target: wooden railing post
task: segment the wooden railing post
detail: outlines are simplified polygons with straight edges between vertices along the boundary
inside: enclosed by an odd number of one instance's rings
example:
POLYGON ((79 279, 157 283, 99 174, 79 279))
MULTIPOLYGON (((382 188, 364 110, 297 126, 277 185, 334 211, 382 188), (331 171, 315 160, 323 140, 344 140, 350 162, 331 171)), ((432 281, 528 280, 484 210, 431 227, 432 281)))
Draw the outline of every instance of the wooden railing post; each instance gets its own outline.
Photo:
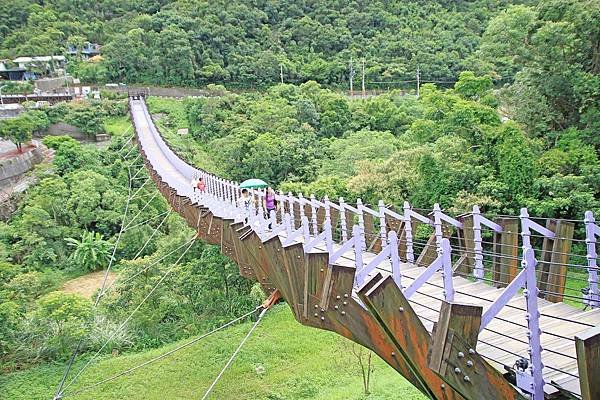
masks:
POLYGON ((582 400, 595 400, 600 399, 600 326, 595 327, 575 336, 577 360, 579 375, 582 400))

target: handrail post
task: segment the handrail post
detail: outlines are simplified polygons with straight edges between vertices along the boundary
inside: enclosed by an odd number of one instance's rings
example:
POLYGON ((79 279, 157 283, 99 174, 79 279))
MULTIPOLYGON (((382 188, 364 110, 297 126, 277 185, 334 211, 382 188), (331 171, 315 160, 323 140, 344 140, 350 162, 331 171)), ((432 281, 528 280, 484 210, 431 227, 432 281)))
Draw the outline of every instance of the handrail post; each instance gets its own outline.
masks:
POLYGON ((414 257, 412 229, 410 210, 410 206, 408 202, 409 201, 405 201, 403 205, 404 215, 404 227, 406 239, 406 257, 408 262, 414 263, 414 257))
POLYGON ((530 228, 528 223, 529 216, 527 208, 521 208, 519 218, 521 222, 521 228, 522 246, 524 252, 527 248, 531 248, 530 240, 531 236, 530 228))
POLYGON ((383 248, 387 242, 387 229, 386 218, 385 214, 386 210, 385 204, 383 200, 379 200, 378 206, 379 210, 380 229, 381 243, 381 247, 383 248))
POLYGON ((257 209, 257 213, 258 221, 260 222, 261 232, 261 233, 264 232, 265 220, 265 216, 264 212, 263 203, 262 192, 259 190, 257 193, 257 205, 258 203, 257 209))
MULTIPOLYGON (((362 245, 360 227, 354 224, 353 229, 353 238, 354 243, 355 263, 355 272, 361 271, 364 266, 363 264, 362 251, 362 245)), ((358 275, 356 272, 354 275, 355 276, 354 281, 354 286, 358 285, 357 279, 358 275)))
POLYGON ((317 209, 315 201, 316 201, 315 198, 314 194, 310 194, 311 210, 311 220, 313 228, 313 232, 314 236, 318 236, 318 230, 317 213, 317 209))
POLYGON ((279 194, 278 205, 280 216, 281 221, 285 220, 284 219, 285 213, 285 196, 281 190, 280 189, 279 194))
POLYGON ((228 180, 227 183, 227 197, 229 202, 232 203, 233 203, 234 199, 233 192, 233 185, 232 181, 228 180))
POLYGON ((291 225, 295 227, 294 208, 294 198, 291 192, 288 192, 288 199, 289 209, 290 221, 291 225))
POLYGON ((310 231, 308 218, 304 215, 301 220, 301 223, 302 235, 304 239, 304 245, 305 245, 310 242, 310 231))
MULTIPOLYGON (((390 256, 390 260, 392 268, 392 274, 394 281, 399 288, 403 291, 403 287, 401 282, 402 278, 402 274, 400 268, 400 260, 398 250, 398 239, 397 235, 395 231, 391 231, 389 235, 390 256)), ((383 248, 383 241, 382 246, 383 248)))
POLYGON ((598 273, 596 245, 596 237, 599 232, 598 226, 595 223, 595 219, 592 211, 586 211, 584 220, 586 228, 586 238, 587 256, 586 254, 588 269, 588 290, 587 299, 588 303, 591 308, 600 308, 600 294, 598 286, 598 273))
POLYGON ((303 220, 305 216, 304 207, 304 198, 301 192, 298 195, 299 202, 298 200, 299 208, 300 222, 302 223, 303 220))
POLYGON ((270 211, 269 219, 271 227, 271 230, 275 229, 275 228, 277 224, 277 218, 275 209, 270 211))
POLYGON ((442 239, 440 246, 438 250, 442 257, 442 269, 441 273, 443 281, 444 288, 443 293, 446 301, 450 303, 454 301, 454 297, 455 291, 453 287, 453 273, 451 257, 451 252, 450 241, 447 239, 442 239))
POLYGON ((436 243, 437 248, 441 248, 441 242, 443 238, 442 222, 441 217, 441 209, 439 203, 435 203, 433 209, 434 223, 433 221, 434 226, 436 243))
POLYGON ((348 241, 347 226, 346 216, 345 209, 345 203, 343 197, 339 197, 340 213, 340 223, 341 231, 342 243, 346 243, 348 241))
POLYGON ((326 231, 326 245, 329 255, 331 255, 333 251, 333 240, 332 233, 331 214, 330 201, 326 195, 324 198, 325 209, 325 213, 324 228, 326 231))
POLYGON ((285 224, 286 232, 286 233, 288 237, 291 235, 292 231, 292 225, 290 215, 291 214, 287 213, 283 216, 283 223, 285 224))
POLYGON ((478 206, 474 204, 472 213, 473 215, 474 249, 474 253, 475 263, 473 274, 477 281, 481 281, 484 276, 483 255, 482 251, 483 251, 482 243, 481 230, 480 211, 478 206))
POLYGON ((358 223, 360 230, 360 243, 362 250, 366 250, 366 237, 365 233, 364 214, 363 205, 362 201, 359 197, 357 200, 358 219, 358 223))
POLYGON ((543 367, 541 354, 542 348, 540 338, 541 331, 539 322, 540 314, 538 307, 538 298, 539 292, 536 281, 536 266, 537 262, 534 256, 534 252, 531 247, 527 247, 524 251, 522 266, 526 271, 526 284, 523 293, 526 299, 526 305, 527 313, 526 317, 528 329, 529 347, 528 351, 530 355, 530 370, 533 381, 529 392, 533 394, 533 400, 544 400, 544 390, 543 367))

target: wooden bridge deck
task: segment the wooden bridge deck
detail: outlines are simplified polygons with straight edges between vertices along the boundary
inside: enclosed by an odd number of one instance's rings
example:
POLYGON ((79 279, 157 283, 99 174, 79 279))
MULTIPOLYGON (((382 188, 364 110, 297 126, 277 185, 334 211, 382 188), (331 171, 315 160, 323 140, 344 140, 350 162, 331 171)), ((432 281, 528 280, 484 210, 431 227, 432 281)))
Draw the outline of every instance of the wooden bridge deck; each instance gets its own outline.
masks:
MULTIPOLYGON (((446 387, 440 377, 423 370, 422 362, 410 358, 410 350, 403 349, 400 338, 395 342, 393 330, 402 327, 386 325, 386 312, 373 309, 378 291, 387 293, 387 301, 392 301, 392 294, 401 296, 387 286, 392 272, 392 265, 387 257, 367 277, 365 287, 350 286, 351 293, 340 291, 335 296, 337 285, 349 286, 343 271, 350 270, 353 277, 355 266, 355 252, 349 251, 336 261, 332 272, 323 270, 322 256, 328 252, 323 244, 316 246, 306 255, 302 250, 303 236, 284 246, 287 235, 285 231, 263 242, 257 234, 245 241, 239 233, 248 233, 225 215, 219 215, 219 208, 207 206, 198 195, 193 193, 189 183, 196 170, 182 162, 175 165, 151 120, 143 101, 132 100, 130 105, 139 143, 154 180, 171 203, 186 219, 190 225, 198 228, 201 237, 223 246, 224 252, 238 262, 242 274, 257 279, 267 291, 280 290, 301 323, 335 331, 371 348, 424 392, 434 398, 463 399, 465 391, 457 390, 458 386, 446 387), (348 314, 353 314, 350 321, 341 321, 340 310, 350 300, 353 307, 348 307, 348 314), (394 348, 400 349, 404 358, 400 359, 395 353, 388 350, 394 348), (310 268, 314 259, 321 266, 320 270, 310 268), (273 253, 281 249, 286 253, 283 257, 273 253), (233 233, 232 245, 225 239, 233 233), (211 218, 205 227, 200 220, 211 218), (292 256, 296 256, 296 263, 289 262, 292 256), (258 243, 257 248, 244 249, 258 243)), ((543 370, 544 391, 548 397, 556 396, 565 391, 581 397, 579 374, 574 336, 600 325, 600 308, 584 311, 564 303, 553 303, 540 298, 539 303, 543 370)), ((505 373, 505 366, 512 367, 519 358, 528 358, 529 344, 527 340, 526 299, 518 292, 477 337, 476 352, 489 364, 501 373, 505 373)), ((430 349, 435 324, 439 322, 444 296, 444 284, 442 274, 439 270, 407 300, 428 335, 423 348, 430 349)), ((503 289, 455 274, 452 278, 455 293, 454 302, 481 306, 484 312, 503 294, 503 289)), ((401 263, 402 287, 407 288, 426 269, 410 263, 401 263)), ((378 255, 365 251, 363 260, 366 265, 378 255)), ((510 398, 522 398, 519 391, 510 392, 513 387, 509 383, 510 398)), ((500 395, 481 398, 503 398, 506 392, 499 391, 500 395)), ((342 245, 335 243, 333 250, 338 250, 342 245)), ((419 358, 427 359, 427 354, 421 354, 419 358)))

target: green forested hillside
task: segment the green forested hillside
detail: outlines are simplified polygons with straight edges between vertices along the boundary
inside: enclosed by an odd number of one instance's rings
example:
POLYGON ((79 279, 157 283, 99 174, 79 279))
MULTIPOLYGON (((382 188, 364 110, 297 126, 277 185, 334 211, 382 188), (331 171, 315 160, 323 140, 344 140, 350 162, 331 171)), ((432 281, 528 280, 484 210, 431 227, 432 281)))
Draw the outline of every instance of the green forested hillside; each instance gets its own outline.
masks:
MULTIPOLYGON (((372 85, 398 87, 399 81, 414 80, 418 66, 424 80, 454 81, 461 70, 468 69, 472 63, 469 58, 478 48, 488 20, 509 5, 517 3, 536 3, 531 1, 482 0, 472 1, 328 1, 320 0, 286 1, 260 0, 249 1, 155 0, 101 0, 94 2, 55 0, 40 1, 16 0, 0 4, 0 46, 5 56, 59 54, 70 44, 79 44, 88 41, 104 44, 103 55, 107 61, 99 65, 83 64, 71 67, 85 78, 96 80, 114 80, 171 85, 201 85, 211 83, 259 87, 279 82, 282 64, 286 81, 295 83, 311 80, 334 85, 347 84, 350 59, 354 60, 357 81, 360 76, 360 59, 365 59, 366 79, 371 82, 387 82, 372 85)), ((509 74, 497 78, 510 81, 509 74)))
MULTIPOLYGON (((362 200, 373 206, 381 199, 394 208, 407 200, 424 214, 437 202, 450 214, 462 213, 477 203, 487 215, 515 214, 525 205, 534 216, 581 219, 585 210, 600 211, 600 2, 592 0, 510 1, 336 1, 64 0, 0 0, 0 58, 64 53, 68 45, 96 42, 103 46, 101 63, 89 63, 70 56, 67 70, 87 83, 115 82, 206 87, 207 97, 183 100, 149 98, 149 107, 167 140, 190 162, 228 179, 263 178, 279 190, 362 200), (368 98, 350 98, 338 90, 348 87, 352 59, 357 89, 364 59, 367 88, 403 88, 368 98), (422 78, 418 96, 414 91, 417 68, 422 78), (175 134, 177 128, 189 128, 189 135, 175 134)), ((108 131, 114 136, 107 148, 98 148, 64 137, 44 139, 55 152, 54 161, 35 170, 37 184, 24 195, 16 213, 0 226, 0 374, 0 384, 12 398, 50 397, 68 358, 79 341, 84 361, 97 351, 102 362, 81 379, 87 383, 150 356, 146 351, 199 334, 230 319, 262 301, 261 295, 214 246, 197 243, 176 263, 179 250, 193 235, 145 180, 144 170, 129 184, 137 166, 135 149, 129 152, 125 100, 76 102, 33 110, 0 125, 0 136, 26 141, 34 130, 42 134, 52 122, 65 121, 92 135, 108 131), (67 279, 107 267, 113 244, 116 248, 113 269, 120 278, 96 309, 89 299, 59 290, 67 279), (140 216, 118 241, 125 204, 129 217, 140 216), (160 280, 151 297, 145 297, 160 280)), ((302 330, 302 335, 319 344, 321 353, 312 353, 289 315, 280 311, 272 317, 279 331, 262 331, 252 349, 267 361, 286 353, 302 367, 303 378, 295 381, 282 360, 263 375, 257 372, 258 360, 243 357, 221 390, 222 398, 238 398, 240 381, 245 398, 363 398, 351 374, 320 366, 338 353, 331 335, 302 330)), ((181 382, 207 383, 231 348, 214 342, 214 348, 186 354, 188 362, 156 365, 149 376, 159 385, 149 386, 143 373, 88 398, 118 398, 140 393, 140 398, 165 398, 168 389, 184 399, 197 394, 181 382), (200 372, 203 352, 211 357, 210 373, 200 372)), ((393 398, 403 381, 378 362, 385 379, 368 399, 393 398)), ((588 278, 581 273, 572 297, 577 299, 588 278)), ((585 242, 577 241, 571 252, 584 255, 585 242)), ((219 336, 238 335, 239 327, 219 336)))

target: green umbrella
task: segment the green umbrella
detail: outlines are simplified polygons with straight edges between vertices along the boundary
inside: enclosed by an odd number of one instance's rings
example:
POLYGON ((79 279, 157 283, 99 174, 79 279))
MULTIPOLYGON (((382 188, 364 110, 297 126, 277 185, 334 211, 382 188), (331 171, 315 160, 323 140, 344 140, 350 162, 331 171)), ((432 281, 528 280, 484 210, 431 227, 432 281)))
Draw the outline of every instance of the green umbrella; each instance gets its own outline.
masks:
POLYGON ((268 184, 262 180, 254 178, 250 179, 248 179, 244 181, 240 184, 240 188, 252 189, 259 188, 264 188, 268 187, 268 184))

